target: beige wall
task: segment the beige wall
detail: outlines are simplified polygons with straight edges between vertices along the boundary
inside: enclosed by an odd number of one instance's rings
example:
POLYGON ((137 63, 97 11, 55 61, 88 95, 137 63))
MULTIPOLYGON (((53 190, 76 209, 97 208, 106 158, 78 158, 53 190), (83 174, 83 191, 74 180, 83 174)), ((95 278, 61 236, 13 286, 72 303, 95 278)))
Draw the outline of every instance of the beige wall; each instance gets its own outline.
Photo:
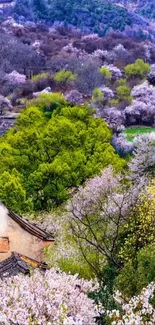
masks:
POLYGON ((23 229, 13 220, 9 217, 8 218, 8 224, 7 229, 3 235, 4 236, 9 237, 9 252, 7 253, 0 253, 0 261, 4 260, 5 259, 10 256, 12 251, 22 254, 38 261, 43 261, 43 241, 38 238, 30 234, 23 229))

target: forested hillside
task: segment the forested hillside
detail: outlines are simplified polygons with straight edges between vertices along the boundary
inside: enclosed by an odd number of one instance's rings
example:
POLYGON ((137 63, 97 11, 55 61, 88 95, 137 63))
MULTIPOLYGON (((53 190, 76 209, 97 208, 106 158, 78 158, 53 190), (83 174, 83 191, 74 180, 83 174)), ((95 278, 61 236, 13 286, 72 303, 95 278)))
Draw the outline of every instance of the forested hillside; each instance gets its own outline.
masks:
POLYGON ((39 227, 51 234, 55 241, 51 246, 46 246, 37 238, 33 240, 32 249, 36 249, 36 245, 44 245, 44 256, 47 263, 45 274, 41 269, 33 271, 36 261, 32 261, 29 275, 20 275, 0 279, 0 325, 155 325, 155 63, 154 22, 153 18, 154 6, 152 1, 142 1, 66 0, 17 0, 13 6, 2 6, 0 13, 0 188, 0 239, 6 239, 3 230, 3 212, 8 213, 4 206, 32 222, 35 228, 39 227))
POLYGON ((90 30, 97 33, 105 34, 108 29, 111 28, 115 30, 119 29, 119 30, 123 31, 126 25, 132 26, 132 20, 126 9, 118 7, 113 4, 108 3, 101 0, 94 1, 94 0, 86 1, 88 0, 77 0, 71 1, 59 0, 55 0, 48 2, 44 0, 37 1, 33 0, 27 0, 26 2, 19 0, 17 0, 14 10, 16 16, 24 16, 26 18, 34 20, 35 18, 42 19, 48 22, 52 23, 56 22, 60 22, 78 27, 85 31, 90 30))
POLYGON ((92 1, 82 0, 78 1, 76 0, 72 1, 56 0, 49 1, 43 0, 38 1, 32 0, 17 0, 13 10, 15 19, 22 21, 26 19, 34 21, 39 20, 45 21, 49 24, 54 23, 62 23, 66 25, 72 25, 77 27, 86 32, 90 32, 99 33, 99 35, 104 35, 113 29, 119 31, 146 39, 147 38, 154 38, 154 30, 153 23, 149 22, 147 18, 154 19, 155 7, 153 1, 149 2, 137 1, 123 1, 111 0, 107 1, 103 0, 90 0, 92 1))

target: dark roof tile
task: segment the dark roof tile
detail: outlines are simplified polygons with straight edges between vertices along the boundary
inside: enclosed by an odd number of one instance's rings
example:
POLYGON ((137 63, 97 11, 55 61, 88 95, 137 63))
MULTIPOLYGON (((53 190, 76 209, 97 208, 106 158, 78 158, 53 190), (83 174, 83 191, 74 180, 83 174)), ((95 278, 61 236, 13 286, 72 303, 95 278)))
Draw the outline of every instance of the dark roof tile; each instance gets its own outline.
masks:
POLYGON ((41 272, 45 272, 48 268, 49 269, 48 265, 44 263, 41 263, 37 261, 23 255, 19 254, 15 252, 12 252, 11 256, 1 262, 0 263, 0 278, 2 279, 7 277, 14 276, 20 273, 24 274, 25 275, 30 274, 31 267, 32 268, 38 268, 41 272))

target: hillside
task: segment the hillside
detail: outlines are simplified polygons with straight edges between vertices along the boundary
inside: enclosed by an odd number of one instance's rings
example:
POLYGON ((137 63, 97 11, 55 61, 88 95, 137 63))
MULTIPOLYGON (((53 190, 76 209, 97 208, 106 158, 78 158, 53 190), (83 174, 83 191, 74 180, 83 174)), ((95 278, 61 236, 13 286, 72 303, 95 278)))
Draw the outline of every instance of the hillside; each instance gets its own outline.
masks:
POLYGON ((109 0, 109 2, 119 5, 122 5, 123 6, 130 11, 136 12, 135 11, 143 10, 154 5, 154 1, 152 0, 133 0, 135 1, 131 0, 109 0))
POLYGON ((75 1, 55 0, 49 1, 41 0, 37 1, 33 0, 16 0, 16 2, 12 14, 17 21, 22 22, 26 20, 36 21, 36 19, 48 22, 48 24, 59 23, 63 23, 66 25, 72 25, 80 28, 84 32, 91 32, 98 33, 102 36, 112 30, 122 31, 126 34, 131 34, 145 39, 150 37, 154 38, 155 37, 153 21, 149 22, 147 18, 155 18, 155 6, 153 1, 142 1, 112 0, 107 1, 103 0, 93 0, 89 1, 85 0, 73 0, 75 1))
POLYGON ((132 12, 149 19, 155 19, 155 4, 153 0, 138 0, 134 1, 130 0, 110 0, 108 1, 119 6, 121 5, 122 6, 128 10, 128 12, 132 12))
POLYGON ((154 5, 152 1, 76 0, 17 0, 14 2, 0 3, 0 176, 0 284, 1 290, 0 313, 0 325, 149 325, 155 325, 155 50, 154 5), (39 266, 38 261, 45 262, 44 270, 39 266))
POLYGON ((89 1, 85 0, 73 0, 75 1, 67 0, 54 0, 50 1, 42 0, 37 1, 33 0, 17 0, 9 5, 9 2, 1 8, 0 19, 4 21, 4 17, 12 16, 17 22, 22 23, 28 21, 39 22, 45 22, 49 25, 56 24, 64 24, 70 26, 75 26, 81 29, 85 33, 91 33, 89 32, 98 33, 101 37, 112 30, 119 31, 128 35, 140 37, 144 39, 150 38, 154 39, 155 35, 154 29, 155 7, 153 1, 141 1, 111 0, 107 1, 103 0, 93 0, 89 1))

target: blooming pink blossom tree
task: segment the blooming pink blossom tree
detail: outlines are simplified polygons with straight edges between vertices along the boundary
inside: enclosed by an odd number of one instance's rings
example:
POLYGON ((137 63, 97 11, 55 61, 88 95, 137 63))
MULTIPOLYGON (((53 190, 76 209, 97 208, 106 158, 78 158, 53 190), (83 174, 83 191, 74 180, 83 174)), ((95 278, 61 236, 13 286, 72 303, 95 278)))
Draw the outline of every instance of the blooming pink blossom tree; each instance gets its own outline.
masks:
POLYGON ((97 289, 98 285, 90 281, 85 281, 81 279, 78 279, 77 275, 73 276, 63 273, 55 269, 51 269, 42 276, 40 272, 36 272, 29 277, 22 275, 5 279, 0 281, 0 298, 1 302, 0 307, 0 324, 3 325, 80 325, 84 324, 86 325, 95 324, 95 317, 99 314, 92 300, 87 297, 87 292, 93 291, 97 289))

